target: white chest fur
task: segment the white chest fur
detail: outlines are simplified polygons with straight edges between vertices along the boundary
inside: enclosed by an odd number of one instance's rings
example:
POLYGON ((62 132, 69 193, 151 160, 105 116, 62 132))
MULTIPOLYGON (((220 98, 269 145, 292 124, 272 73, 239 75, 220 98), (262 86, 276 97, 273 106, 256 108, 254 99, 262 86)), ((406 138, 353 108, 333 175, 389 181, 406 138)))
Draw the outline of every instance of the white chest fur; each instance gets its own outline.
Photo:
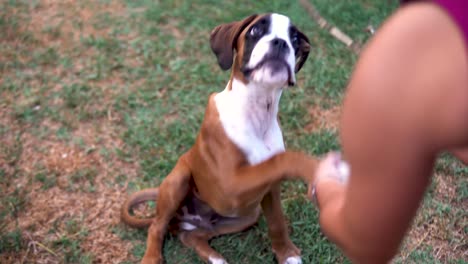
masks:
POLYGON ((283 152, 285 149, 281 130, 278 123, 277 117, 279 100, 282 92, 281 88, 260 87, 252 84, 246 85, 234 79, 231 90, 226 89, 222 92, 216 95, 215 99, 216 105, 222 124, 227 135, 241 150, 247 157, 250 164, 254 165, 263 161, 278 153, 283 152))

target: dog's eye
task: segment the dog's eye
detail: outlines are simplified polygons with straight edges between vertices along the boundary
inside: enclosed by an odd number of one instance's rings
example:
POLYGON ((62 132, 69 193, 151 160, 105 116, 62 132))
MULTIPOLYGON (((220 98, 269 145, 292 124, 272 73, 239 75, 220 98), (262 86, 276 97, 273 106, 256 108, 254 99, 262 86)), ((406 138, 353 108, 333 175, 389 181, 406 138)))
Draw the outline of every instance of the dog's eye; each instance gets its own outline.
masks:
POLYGON ((291 41, 293 46, 295 46, 299 44, 299 40, 298 35, 297 33, 293 33, 291 37, 291 41))
POLYGON ((250 35, 254 37, 257 37, 261 35, 262 33, 263 35, 262 29, 261 29, 257 26, 253 26, 250 30, 250 35))
POLYGON ((294 27, 290 27, 289 32, 291 43, 294 49, 296 50, 299 46, 300 39, 299 36, 298 30, 294 27))

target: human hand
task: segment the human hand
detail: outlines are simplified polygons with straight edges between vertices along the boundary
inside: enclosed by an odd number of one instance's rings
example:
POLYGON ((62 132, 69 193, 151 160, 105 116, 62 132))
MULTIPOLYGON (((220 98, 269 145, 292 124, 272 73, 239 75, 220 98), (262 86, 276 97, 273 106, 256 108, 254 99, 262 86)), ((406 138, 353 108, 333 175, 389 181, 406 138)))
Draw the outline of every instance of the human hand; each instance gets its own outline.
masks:
POLYGON ((329 152, 320 162, 316 170, 315 175, 315 179, 313 183, 309 185, 308 195, 313 202, 317 204, 317 190, 318 186, 327 185, 335 185, 337 184, 342 185, 346 185, 348 181, 350 172, 350 168, 347 162, 343 161, 341 158, 341 154, 337 152, 329 152))

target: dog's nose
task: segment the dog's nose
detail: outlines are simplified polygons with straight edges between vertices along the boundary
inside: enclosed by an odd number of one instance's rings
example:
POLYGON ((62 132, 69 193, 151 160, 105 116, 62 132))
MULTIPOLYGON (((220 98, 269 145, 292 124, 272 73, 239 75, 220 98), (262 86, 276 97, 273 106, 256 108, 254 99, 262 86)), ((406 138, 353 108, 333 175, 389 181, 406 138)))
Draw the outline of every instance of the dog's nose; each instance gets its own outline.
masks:
POLYGON ((272 46, 276 49, 280 51, 283 51, 287 48, 287 44, 285 40, 277 38, 276 38, 272 40, 272 46))

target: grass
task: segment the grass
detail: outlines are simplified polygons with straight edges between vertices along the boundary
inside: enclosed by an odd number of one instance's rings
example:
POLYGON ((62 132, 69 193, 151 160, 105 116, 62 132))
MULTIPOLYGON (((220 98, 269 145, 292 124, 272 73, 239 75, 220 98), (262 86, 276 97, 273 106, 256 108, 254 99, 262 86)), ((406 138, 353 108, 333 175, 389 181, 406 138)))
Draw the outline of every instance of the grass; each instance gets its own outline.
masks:
MULTIPOLYGON (((285 91, 280 104, 280 118, 287 147, 317 155, 340 148, 336 115, 356 56, 315 24, 297 1, 190 1, 108 0, 46 3, 42 1, 9 0, 0 2, 0 164, 0 263, 7 263, 111 263, 134 263, 144 255, 146 232, 128 228, 119 223, 119 207, 129 192, 158 185, 172 168, 179 156, 193 144, 202 119, 208 95, 223 89, 230 74, 220 70, 208 44, 209 32, 218 24, 240 19, 253 13, 280 12, 288 15, 311 40, 312 52, 298 76, 298 86, 285 91)), ((448 155, 439 158, 435 178, 409 236, 395 262, 400 263, 466 263, 467 205, 468 187, 466 179, 467 169, 448 155)), ((317 213, 304 197, 305 186, 297 182, 285 182, 283 186, 283 207, 289 221, 292 241, 301 248, 305 263, 348 263, 337 248, 323 236, 317 222, 317 213)), ((393 1, 342 1, 332 4, 324 0, 311 0, 326 19, 363 44, 370 36, 363 30, 369 23, 376 27, 397 7, 393 1)), ((232 263, 275 263, 268 239, 265 220, 261 218, 258 224, 245 232, 213 239, 210 243, 232 263)), ((184 247, 175 237, 169 235, 164 246, 164 254, 168 263, 202 263, 193 251, 184 247)))

